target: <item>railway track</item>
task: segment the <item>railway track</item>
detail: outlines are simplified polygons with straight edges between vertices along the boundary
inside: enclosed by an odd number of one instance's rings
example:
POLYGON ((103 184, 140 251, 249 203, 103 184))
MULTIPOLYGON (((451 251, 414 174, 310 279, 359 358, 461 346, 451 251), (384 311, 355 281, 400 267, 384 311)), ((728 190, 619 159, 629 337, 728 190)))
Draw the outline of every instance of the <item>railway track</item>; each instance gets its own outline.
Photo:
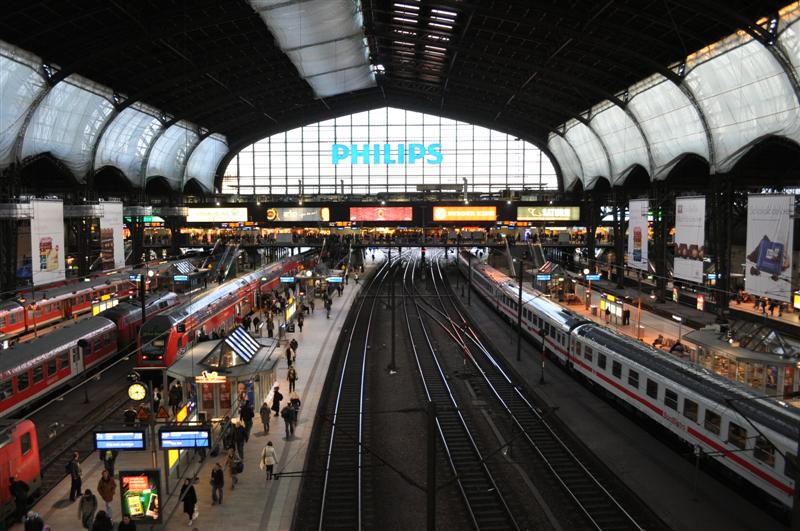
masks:
POLYGON ((639 530, 644 528, 624 506, 597 475, 582 461, 524 394, 482 341, 458 306, 453 302, 454 294, 442 271, 440 262, 436 261, 431 267, 432 283, 438 305, 423 299, 419 306, 420 314, 426 314, 429 319, 447 332, 460 347, 468 361, 472 364, 511 421, 520 430, 521 436, 545 465, 565 494, 564 503, 571 503, 590 528, 606 530, 639 530))
POLYGON ((421 298, 414 285, 417 260, 409 260, 403 275, 403 285, 404 289, 403 306, 410 342, 428 402, 436 405, 436 425, 443 448, 474 528, 479 530, 520 529, 504 497, 491 469, 487 464, 467 422, 460 410, 459 403, 450 387, 425 322, 425 312, 421 298))

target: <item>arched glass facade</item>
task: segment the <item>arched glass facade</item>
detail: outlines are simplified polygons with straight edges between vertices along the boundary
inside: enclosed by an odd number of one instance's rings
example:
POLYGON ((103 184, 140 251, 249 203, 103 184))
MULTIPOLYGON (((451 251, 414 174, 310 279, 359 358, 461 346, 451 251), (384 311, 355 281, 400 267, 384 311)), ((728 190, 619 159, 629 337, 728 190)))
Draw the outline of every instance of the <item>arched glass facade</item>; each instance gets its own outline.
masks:
POLYGON ((550 159, 536 146, 507 134, 455 120, 389 107, 385 107, 316 123, 265 138, 243 149, 231 161, 224 174, 222 192, 243 195, 271 195, 298 194, 302 180, 303 194, 330 194, 339 193, 362 194, 415 192, 421 184, 431 187, 461 185, 466 178, 469 192, 497 192, 504 189, 523 190, 558 189, 556 174, 550 159))

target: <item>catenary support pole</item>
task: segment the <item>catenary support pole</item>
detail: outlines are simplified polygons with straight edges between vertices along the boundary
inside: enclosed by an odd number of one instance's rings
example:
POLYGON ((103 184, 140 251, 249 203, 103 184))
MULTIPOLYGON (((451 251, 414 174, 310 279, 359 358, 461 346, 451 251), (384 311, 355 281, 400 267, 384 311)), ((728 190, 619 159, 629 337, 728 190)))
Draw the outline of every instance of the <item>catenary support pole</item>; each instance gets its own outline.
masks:
POLYGON ((436 521, 435 517, 436 509, 436 486, 435 482, 436 478, 436 404, 432 400, 428 405, 427 451, 427 480, 426 485, 427 497, 426 518, 428 531, 435 531, 436 527, 436 521))
POLYGON ((522 300, 523 286, 524 262, 520 259, 519 263, 518 288, 518 300, 517 323, 517 343, 516 356, 517 362, 521 362, 521 349, 522 327, 521 319, 522 317, 522 300))

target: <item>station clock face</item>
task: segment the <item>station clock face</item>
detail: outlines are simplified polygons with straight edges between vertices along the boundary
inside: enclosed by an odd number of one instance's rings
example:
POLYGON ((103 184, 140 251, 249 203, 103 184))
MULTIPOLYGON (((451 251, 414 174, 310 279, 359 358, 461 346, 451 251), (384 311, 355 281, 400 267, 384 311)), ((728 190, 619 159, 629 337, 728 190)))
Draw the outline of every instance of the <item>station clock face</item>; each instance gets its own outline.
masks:
POLYGON ((145 386, 140 383, 134 383, 129 386, 128 391, 128 395, 131 400, 140 401, 144 400, 147 395, 147 390, 145 386))

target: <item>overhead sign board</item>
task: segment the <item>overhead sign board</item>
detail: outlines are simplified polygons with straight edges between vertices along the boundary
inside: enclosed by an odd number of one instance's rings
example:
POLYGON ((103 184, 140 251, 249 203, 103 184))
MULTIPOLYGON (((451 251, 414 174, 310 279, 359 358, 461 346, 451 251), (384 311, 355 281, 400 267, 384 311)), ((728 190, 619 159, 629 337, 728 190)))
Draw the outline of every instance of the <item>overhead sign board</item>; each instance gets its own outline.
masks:
POLYGON ((273 207, 266 210, 266 216, 268 221, 286 222, 313 222, 324 221, 326 222, 330 220, 330 209, 326 207, 311 207, 305 208, 301 207, 291 208, 275 208, 273 207))
POLYGON ((236 222, 243 222, 247 221, 247 207, 228 207, 202 208, 188 207, 187 222, 192 223, 236 222))
POLYGON ((588 281, 598 281, 601 279, 601 275, 599 274, 589 274, 585 276, 585 279, 588 281))
POLYGON ((326 281, 329 283, 341 283, 342 281, 342 277, 337 276, 333 276, 331 277, 327 277, 326 281))
POLYGON ((551 280, 551 275, 547 274, 537 274, 536 276, 536 280, 539 281, 547 281, 551 280))
POLYGON ((162 450, 176 449, 197 448, 208 448, 210 445, 210 428, 196 428, 182 429, 170 427, 164 427, 159 432, 159 439, 162 450))
POLYGON ((142 450, 146 449, 145 440, 145 430, 114 431, 94 431, 94 450, 142 450))
POLYGON ((189 279, 188 275, 175 275, 172 279, 176 282, 185 282, 189 280, 189 279))
POLYGON ((576 206, 521 206, 517 208, 517 220, 522 221, 578 221, 580 218, 580 207, 576 206))
POLYGON ((433 220, 442 222, 455 221, 468 221, 472 222, 479 221, 496 221, 497 217, 496 206, 438 206, 433 208, 433 220))
POLYGON ((218 374, 216 371, 209 372, 207 371, 202 371, 201 375, 195 377, 195 382, 203 384, 219 384, 227 382, 227 376, 218 374))
POLYGON ((354 207, 349 209, 350 221, 413 221, 413 211, 412 207, 384 207, 354 207))
POLYGON ((279 279, 281 283, 294 283, 295 281, 295 277, 293 276, 280 276, 279 279))

